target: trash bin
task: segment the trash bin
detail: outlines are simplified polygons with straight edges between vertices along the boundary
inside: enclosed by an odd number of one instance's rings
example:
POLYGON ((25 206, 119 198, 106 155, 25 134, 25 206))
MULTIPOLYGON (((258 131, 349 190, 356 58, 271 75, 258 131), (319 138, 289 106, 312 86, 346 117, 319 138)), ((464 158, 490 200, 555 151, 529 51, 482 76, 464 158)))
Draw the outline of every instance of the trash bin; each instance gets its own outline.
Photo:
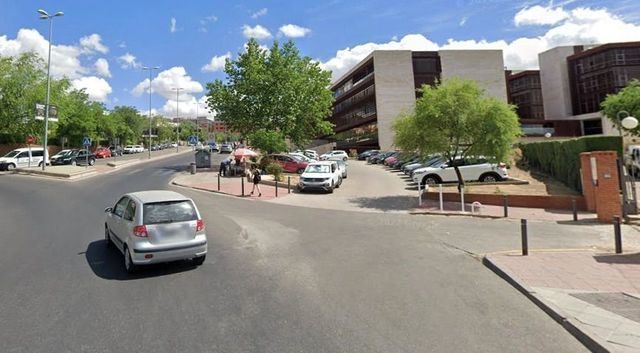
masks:
POLYGON ((192 174, 196 174, 196 163, 190 163, 190 173, 192 174))
POLYGON ((195 163, 197 168, 211 168, 211 152, 203 149, 204 150, 200 150, 195 153, 195 163))

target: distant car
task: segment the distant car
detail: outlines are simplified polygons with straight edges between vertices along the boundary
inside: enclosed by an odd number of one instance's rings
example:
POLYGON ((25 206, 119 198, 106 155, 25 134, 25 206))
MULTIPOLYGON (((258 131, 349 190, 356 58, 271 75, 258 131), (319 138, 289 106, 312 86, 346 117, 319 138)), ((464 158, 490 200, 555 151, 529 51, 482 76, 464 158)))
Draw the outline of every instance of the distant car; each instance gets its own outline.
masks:
POLYGON ((287 154, 293 157, 303 161, 309 163, 316 161, 317 160, 312 159, 301 153, 292 152, 292 153, 287 154))
POLYGON ((218 153, 232 153, 233 151, 233 149, 231 145, 225 143, 220 146, 220 152, 218 153))
POLYGON ((127 272, 132 273, 141 265, 179 260, 192 259, 196 265, 201 265, 205 260, 208 246, 204 222, 193 200, 173 191, 141 191, 123 195, 113 206, 105 209, 105 215, 104 229, 106 246, 114 246, 124 255, 124 265, 127 272))
POLYGON ((381 164, 383 160, 393 155, 397 154, 397 152, 395 151, 385 151, 387 152, 382 152, 378 154, 372 156, 367 159, 367 162, 371 164, 381 164))
POLYGON ((55 165, 59 159, 61 159, 68 154, 72 152, 72 150, 70 149, 64 149, 55 154, 56 155, 51 156, 50 161, 52 165, 55 165))
POLYGON ((379 153, 381 152, 378 150, 368 150, 358 154, 357 159, 360 160, 366 160, 366 159, 379 153))
POLYGON ((94 152, 94 156, 97 158, 110 158, 112 155, 111 150, 110 152, 109 148, 104 147, 100 147, 94 152))
POLYGON ((267 156, 268 158, 281 165, 281 166, 285 172, 302 174, 305 169, 309 163, 306 162, 285 154, 272 154, 267 156))
POLYGON ((303 151, 303 154, 309 158, 316 160, 319 160, 319 156, 317 152, 315 150, 311 150, 310 149, 303 151))
POLYGON ((87 165, 93 166, 95 163, 96 157, 89 151, 85 149, 73 149, 68 153, 56 159, 51 161, 52 165, 87 165))
POLYGON ((337 165, 342 174, 341 175, 343 179, 346 179, 348 175, 347 170, 348 163, 344 161, 340 160, 336 161, 337 165))
MULTIPOLYGON (((496 182, 508 179, 508 174, 506 165, 502 163, 496 164, 487 162, 485 158, 467 158, 463 159, 456 159, 455 161, 465 181, 496 182)), ((412 178, 414 182, 423 185, 433 185, 442 183, 455 182, 458 180, 454 167, 442 159, 439 163, 435 163, 428 167, 418 169, 414 170, 412 178)))
POLYGON ((213 142, 211 143, 209 143, 210 149, 211 151, 215 151, 218 152, 219 150, 219 145, 218 147, 217 143, 213 142))
POLYGON ((120 146, 110 146, 109 149, 111 153, 111 156, 122 156, 124 152, 123 148, 120 146))
POLYGON ((302 192, 306 190, 322 190, 331 193, 333 192, 335 188, 339 188, 342 182, 342 173, 339 168, 336 161, 322 161, 318 162, 310 163, 300 176, 300 180, 297 188, 302 192))
POLYGON ((31 149, 27 148, 21 148, 13 150, 0 158, 0 170, 14 170, 16 167, 21 168, 31 166, 41 166, 43 162, 49 164, 49 162, 44 162, 44 149, 41 147, 31 147, 31 149))
POLYGON ((126 145, 123 150, 124 154, 131 154, 136 153, 136 149, 134 145, 126 145))
POLYGON ((320 156, 320 160, 341 160, 346 161, 348 160, 348 156, 346 152, 342 150, 335 150, 328 153, 324 154, 320 156))

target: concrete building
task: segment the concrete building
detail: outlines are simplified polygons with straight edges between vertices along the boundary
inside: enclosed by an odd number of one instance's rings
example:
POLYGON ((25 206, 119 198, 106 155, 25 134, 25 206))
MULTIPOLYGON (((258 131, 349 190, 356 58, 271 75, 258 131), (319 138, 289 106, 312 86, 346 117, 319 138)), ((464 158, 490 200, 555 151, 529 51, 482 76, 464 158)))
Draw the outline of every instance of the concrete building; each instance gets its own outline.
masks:
POLYGON ((506 102, 507 100, 502 50, 444 50, 437 52, 414 52, 407 50, 394 50, 392 51, 374 51, 334 83, 331 88, 334 94, 333 114, 329 119, 335 126, 333 135, 322 137, 315 145, 321 145, 319 150, 333 148, 349 150, 351 149, 362 150, 373 148, 392 149, 394 137, 392 129, 393 123, 400 113, 411 111, 419 94, 418 89, 424 84, 431 85, 454 77, 475 80, 491 96, 506 102))

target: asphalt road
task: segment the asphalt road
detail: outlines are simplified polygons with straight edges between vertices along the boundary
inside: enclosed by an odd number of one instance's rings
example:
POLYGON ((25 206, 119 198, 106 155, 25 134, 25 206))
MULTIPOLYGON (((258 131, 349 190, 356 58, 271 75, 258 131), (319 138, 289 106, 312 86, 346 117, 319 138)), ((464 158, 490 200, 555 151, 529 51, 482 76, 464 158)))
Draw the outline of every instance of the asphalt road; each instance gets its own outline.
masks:
POLYGON ((106 249, 103 239, 103 209, 113 204, 121 193, 144 189, 166 189, 175 170, 183 170, 192 157, 182 155, 84 180, 68 182, 13 175, 0 175, 0 350, 4 352, 479 352, 583 352, 585 348, 538 308, 468 254, 443 240, 445 230, 461 242, 465 236, 478 236, 486 223, 493 233, 500 224, 454 218, 442 220, 404 215, 363 213, 303 208, 247 200, 175 188, 194 198, 205 218, 209 240, 209 254, 203 266, 195 268, 186 262, 155 266, 131 277, 125 273, 120 253, 106 249))

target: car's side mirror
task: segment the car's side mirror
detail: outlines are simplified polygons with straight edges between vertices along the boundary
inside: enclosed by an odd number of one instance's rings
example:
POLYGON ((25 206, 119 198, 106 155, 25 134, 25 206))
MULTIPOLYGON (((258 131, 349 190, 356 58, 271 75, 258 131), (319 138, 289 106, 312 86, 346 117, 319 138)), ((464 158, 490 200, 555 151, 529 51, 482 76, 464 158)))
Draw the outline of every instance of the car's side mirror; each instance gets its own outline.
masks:
POLYGON ((440 166, 442 170, 443 169, 447 168, 447 165, 442 165, 440 166))
POLYGON ((111 213, 113 210, 113 208, 111 207, 107 207, 109 208, 105 208, 104 212, 107 213, 111 213))

